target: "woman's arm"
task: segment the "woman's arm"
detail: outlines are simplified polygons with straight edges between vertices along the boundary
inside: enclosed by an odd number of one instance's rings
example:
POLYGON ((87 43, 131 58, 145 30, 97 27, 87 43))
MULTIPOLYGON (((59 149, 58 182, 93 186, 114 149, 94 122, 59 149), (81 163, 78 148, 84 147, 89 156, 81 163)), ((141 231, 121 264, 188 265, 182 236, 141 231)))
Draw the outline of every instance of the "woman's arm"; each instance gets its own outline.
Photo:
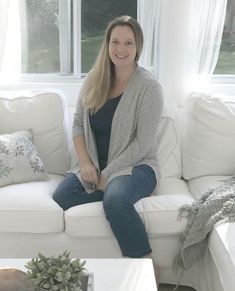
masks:
POLYGON ((73 138, 75 147, 79 162, 79 164, 81 172, 81 176, 84 181, 90 183, 97 185, 98 183, 98 178, 97 171, 93 164, 86 147, 86 144, 84 134, 84 115, 83 108, 82 99, 81 95, 80 95, 77 102, 76 111, 74 115, 73 126, 73 138))
POLYGON ((98 178, 97 171, 92 162, 86 148, 85 139, 83 135, 78 136, 74 137, 74 143, 79 162, 81 173, 82 179, 87 182, 97 185, 98 183, 98 178))

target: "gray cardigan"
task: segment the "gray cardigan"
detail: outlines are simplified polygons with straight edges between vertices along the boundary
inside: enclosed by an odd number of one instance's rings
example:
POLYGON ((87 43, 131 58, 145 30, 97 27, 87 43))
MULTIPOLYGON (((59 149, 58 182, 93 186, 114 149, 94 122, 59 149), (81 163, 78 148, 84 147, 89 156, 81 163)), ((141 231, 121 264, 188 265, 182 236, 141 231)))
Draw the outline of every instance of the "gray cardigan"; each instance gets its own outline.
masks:
MULTIPOLYGON (((124 92, 115 112, 112 123, 107 167, 100 173, 109 180, 116 176, 130 174, 134 165, 146 164, 152 167, 158 180, 159 175, 157 155, 158 151, 156 135, 163 108, 163 98, 161 86, 152 74, 140 66, 137 66, 124 92)), ((87 150, 94 165, 99 171, 97 152, 94 137, 91 130, 89 119, 89 112, 83 107, 81 102, 83 97, 81 93, 78 99, 73 125, 73 137, 84 135, 86 144, 87 150)), ((76 173, 88 192, 95 191, 91 187, 81 179, 79 172, 79 165, 72 171, 76 173)))

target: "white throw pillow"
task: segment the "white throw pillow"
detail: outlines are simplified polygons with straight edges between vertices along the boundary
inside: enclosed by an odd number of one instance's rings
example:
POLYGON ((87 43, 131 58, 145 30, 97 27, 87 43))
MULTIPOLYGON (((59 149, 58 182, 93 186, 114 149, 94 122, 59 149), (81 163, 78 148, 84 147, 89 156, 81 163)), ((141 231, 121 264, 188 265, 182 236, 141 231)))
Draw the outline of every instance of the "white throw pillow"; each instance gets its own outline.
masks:
POLYGON ((62 92, 57 92, 50 90, 35 91, 31 90, 29 91, 16 91, 0 92, 0 119, 0 134, 4 134, 24 130, 30 128, 32 132, 34 140, 34 143, 43 161, 48 173, 59 174, 65 174, 69 168, 70 164, 70 156, 68 148, 67 125, 65 110, 66 110, 65 101, 62 92))
POLYGON ((230 175, 235 174, 235 97, 222 95, 216 95, 212 96, 204 94, 194 93, 188 101, 188 113, 186 133, 183 144, 183 175, 185 179, 190 179, 202 176, 221 175, 230 175))
POLYGON ((34 181, 41 180, 47 180, 48 178, 46 170, 33 142, 33 138, 32 134, 28 131, 21 131, 14 133, 10 134, 6 134, 0 135, 0 187, 6 185, 24 182, 34 181))

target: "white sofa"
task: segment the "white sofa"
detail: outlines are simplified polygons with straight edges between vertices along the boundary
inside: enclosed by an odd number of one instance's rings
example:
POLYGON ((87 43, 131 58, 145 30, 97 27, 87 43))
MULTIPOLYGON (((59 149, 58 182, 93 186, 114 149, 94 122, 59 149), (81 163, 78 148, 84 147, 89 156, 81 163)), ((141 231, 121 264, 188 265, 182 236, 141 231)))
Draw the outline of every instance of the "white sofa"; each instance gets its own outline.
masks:
MULTIPOLYGON (((73 118, 74 108, 67 107, 64 95, 60 91, 47 90, 49 91, 7 92, 0 92, 0 135, 30 129, 33 134, 34 143, 47 171, 49 179, 42 181, 38 180, 0 186, 0 258, 28 258, 34 256, 39 252, 46 254, 56 254, 68 249, 73 257, 121 257, 121 253, 104 214, 101 202, 94 203, 73 207, 64 212, 52 198, 52 194, 65 173, 73 166, 76 160, 71 137, 71 122, 73 118)), ((215 98, 201 94, 195 94, 186 108, 180 110, 170 107, 166 108, 162 118, 158 134, 161 177, 157 193, 136 203, 136 207, 140 214, 145 224, 153 251, 153 255, 160 267, 161 277, 161 283, 177 283, 177 277, 172 268, 172 262, 180 247, 179 237, 186 225, 186 219, 178 219, 178 210, 182 205, 190 204, 204 193, 207 189, 220 184, 222 180, 235 172, 235 99, 215 98)), ((210 236, 208 251, 202 260, 184 273, 181 284, 189 285, 200 291, 229 291, 235 282, 235 224, 227 223, 219 226, 215 226, 210 236)))

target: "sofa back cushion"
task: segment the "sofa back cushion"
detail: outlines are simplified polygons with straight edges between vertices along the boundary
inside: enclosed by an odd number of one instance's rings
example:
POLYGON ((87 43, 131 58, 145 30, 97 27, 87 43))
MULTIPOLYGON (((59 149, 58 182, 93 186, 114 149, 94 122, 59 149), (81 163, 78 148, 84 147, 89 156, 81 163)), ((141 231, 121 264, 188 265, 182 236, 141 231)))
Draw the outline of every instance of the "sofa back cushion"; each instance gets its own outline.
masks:
POLYGON ((200 176, 223 175, 231 175, 235 173, 235 97, 230 96, 216 95, 213 96, 204 94, 195 93, 190 96, 187 107, 187 126, 183 146, 183 175, 185 179, 192 179, 200 176))
POLYGON ((70 157, 68 149, 67 136, 66 130, 65 105, 63 96, 60 92, 46 91, 32 91, 10 92, 0 92, 0 134, 8 134, 18 131, 31 129, 35 146, 43 162, 48 173, 65 174, 70 165, 70 157))

